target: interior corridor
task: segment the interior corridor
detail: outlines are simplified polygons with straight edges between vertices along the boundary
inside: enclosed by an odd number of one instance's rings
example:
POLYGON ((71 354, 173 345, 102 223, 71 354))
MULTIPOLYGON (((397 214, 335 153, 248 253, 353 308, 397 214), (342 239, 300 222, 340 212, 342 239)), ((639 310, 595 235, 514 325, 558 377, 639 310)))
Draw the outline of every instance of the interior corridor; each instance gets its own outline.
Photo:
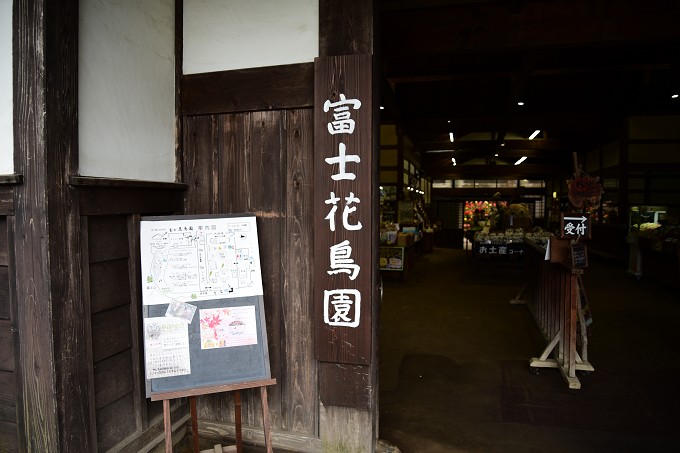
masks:
POLYGON ((629 277, 624 269, 592 259, 583 276, 593 318, 587 358, 596 371, 580 377, 582 389, 570 390, 558 369, 544 369, 537 375, 530 371, 529 360, 540 355, 546 344, 527 307, 508 304, 524 283, 521 278, 499 279, 477 267, 475 276, 466 251, 435 248, 433 252, 420 257, 408 282, 385 279, 380 332, 380 438, 389 441, 403 453, 476 452, 626 452, 680 451, 679 376, 680 366, 680 295, 674 290, 649 281, 639 281, 629 277))

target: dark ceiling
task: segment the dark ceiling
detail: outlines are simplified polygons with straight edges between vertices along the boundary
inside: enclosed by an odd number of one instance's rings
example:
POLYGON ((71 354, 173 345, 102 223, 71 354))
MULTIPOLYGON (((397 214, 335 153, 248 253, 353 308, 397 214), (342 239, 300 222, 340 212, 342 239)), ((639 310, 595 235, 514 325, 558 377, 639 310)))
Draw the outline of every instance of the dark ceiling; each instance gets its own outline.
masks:
POLYGON ((446 179, 464 174, 480 177, 515 175, 524 177, 544 175, 557 171, 572 172, 573 152, 590 150, 620 137, 628 115, 680 113, 680 100, 670 97, 680 92, 680 0, 380 0, 381 54, 383 123, 395 123, 411 141, 422 159, 425 172, 436 179, 446 179), (536 129, 542 131, 535 140, 528 140, 529 135, 536 129), (521 166, 511 165, 521 156, 528 156, 521 166), (451 165, 451 157, 456 157, 458 166, 451 165), (449 141, 449 131, 454 133, 454 143, 449 141))

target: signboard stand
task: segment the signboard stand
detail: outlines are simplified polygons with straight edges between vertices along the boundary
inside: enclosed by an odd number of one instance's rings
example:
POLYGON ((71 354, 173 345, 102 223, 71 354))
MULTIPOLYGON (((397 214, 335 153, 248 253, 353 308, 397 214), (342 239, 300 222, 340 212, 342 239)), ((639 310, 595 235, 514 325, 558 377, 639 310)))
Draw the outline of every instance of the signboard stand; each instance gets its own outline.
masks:
POLYGON ((170 399, 186 398, 190 400, 194 452, 199 453, 196 396, 234 391, 237 453, 242 451, 241 421, 241 390, 259 388, 263 410, 263 426, 267 451, 272 453, 271 436, 267 398, 267 386, 277 383, 270 374, 256 219, 251 213, 229 215, 146 217, 141 219, 140 230, 144 347, 144 361, 146 376, 146 396, 153 401, 163 401, 166 452, 172 452, 172 425, 170 417, 170 399))
POLYGON ((218 386, 213 388, 197 389, 180 392, 172 392, 164 394, 156 394, 151 397, 151 401, 163 400, 163 407, 166 453, 172 453, 172 426, 170 412, 170 399, 188 397, 190 401, 194 453, 199 453, 199 443, 196 402, 196 396, 213 393, 234 392, 236 448, 237 453, 242 453, 241 395, 240 390, 251 388, 259 388, 263 414, 263 425, 266 453, 273 453, 272 438, 267 396, 267 386, 276 384, 276 379, 267 379, 267 380, 248 382, 218 386))

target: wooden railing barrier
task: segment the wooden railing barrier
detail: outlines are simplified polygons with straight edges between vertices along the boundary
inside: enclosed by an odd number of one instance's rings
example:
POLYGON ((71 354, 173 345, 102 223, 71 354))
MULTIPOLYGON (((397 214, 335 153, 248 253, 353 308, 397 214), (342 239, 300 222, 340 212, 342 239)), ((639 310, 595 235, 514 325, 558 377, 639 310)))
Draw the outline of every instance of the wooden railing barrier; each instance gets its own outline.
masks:
POLYGON ((537 371, 541 368, 559 368, 570 389, 580 389, 581 383, 576 375, 576 371, 591 372, 595 370, 587 360, 587 332, 584 312, 585 290, 583 286, 583 268, 574 268, 570 258, 570 241, 551 237, 547 250, 530 241, 526 242, 526 252, 524 257, 527 277, 526 285, 510 303, 527 305, 548 344, 539 357, 530 359, 530 367, 537 371))

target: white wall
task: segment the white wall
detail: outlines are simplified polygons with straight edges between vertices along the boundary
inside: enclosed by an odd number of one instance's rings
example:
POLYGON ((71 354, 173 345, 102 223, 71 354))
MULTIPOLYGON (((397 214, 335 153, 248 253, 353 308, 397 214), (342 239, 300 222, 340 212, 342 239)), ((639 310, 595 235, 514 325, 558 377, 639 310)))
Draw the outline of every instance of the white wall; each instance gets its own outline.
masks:
POLYGON ((174 80, 174 0, 81 0, 79 26, 79 155, 81 175, 159 181, 175 181, 174 80))
POLYGON ((308 62, 312 62, 318 55, 318 0, 184 0, 184 38, 183 73, 188 74, 308 62))
POLYGON ((12 60, 12 0, 0 0, 0 175, 14 174, 13 153, 13 103, 12 60))

